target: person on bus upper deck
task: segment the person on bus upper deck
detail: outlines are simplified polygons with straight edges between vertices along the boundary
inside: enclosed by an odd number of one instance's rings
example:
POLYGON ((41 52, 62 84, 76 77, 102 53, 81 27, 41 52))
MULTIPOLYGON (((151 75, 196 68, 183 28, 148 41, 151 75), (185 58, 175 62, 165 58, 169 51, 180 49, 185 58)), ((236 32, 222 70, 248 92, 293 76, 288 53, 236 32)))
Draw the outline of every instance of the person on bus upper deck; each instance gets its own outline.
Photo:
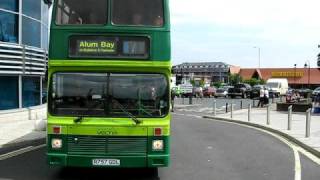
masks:
POLYGON ((154 20, 153 25, 156 26, 163 26, 163 18, 161 16, 157 16, 154 20))
POLYGON ((138 13, 135 13, 132 18, 132 24, 135 25, 142 25, 143 23, 142 22, 143 18, 142 20, 142 15, 138 13))

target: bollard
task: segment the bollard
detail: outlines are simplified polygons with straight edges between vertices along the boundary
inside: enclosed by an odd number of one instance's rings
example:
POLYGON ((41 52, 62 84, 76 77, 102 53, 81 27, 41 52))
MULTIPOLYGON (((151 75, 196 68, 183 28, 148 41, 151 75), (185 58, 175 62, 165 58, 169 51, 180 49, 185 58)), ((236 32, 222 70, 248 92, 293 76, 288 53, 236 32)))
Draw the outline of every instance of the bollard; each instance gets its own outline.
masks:
POLYGON ((248 122, 252 121, 251 120, 251 104, 249 104, 248 107, 248 122))
POLYGON ((288 108, 288 130, 291 130, 292 124, 292 106, 291 104, 288 108))
POLYGON ((189 104, 192 105, 192 96, 189 96, 189 104))
POLYGON ((214 100, 213 103, 213 115, 216 116, 216 100, 214 100))
POLYGON ((310 130, 311 116, 311 108, 309 108, 306 112, 306 137, 305 135, 306 138, 310 137, 310 130))
POLYGON ((226 103, 226 114, 228 111, 228 103, 226 103))
POLYGON ((232 120, 233 118, 233 103, 231 103, 230 112, 230 116, 232 120))
POLYGON ((255 100, 253 98, 253 102, 252 107, 255 107, 255 100))
POLYGON ((243 103, 241 99, 240 104, 240 109, 243 109, 243 103))
POLYGON ((267 125, 270 125, 270 105, 267 105, 267 125))

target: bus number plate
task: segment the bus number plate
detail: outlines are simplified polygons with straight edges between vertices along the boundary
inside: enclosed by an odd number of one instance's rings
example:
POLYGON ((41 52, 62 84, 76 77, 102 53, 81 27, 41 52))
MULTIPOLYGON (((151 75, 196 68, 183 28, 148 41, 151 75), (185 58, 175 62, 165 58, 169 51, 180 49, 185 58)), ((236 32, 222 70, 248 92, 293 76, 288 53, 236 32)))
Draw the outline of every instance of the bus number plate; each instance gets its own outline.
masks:
POLYGON ((92 162, 93 165, 96 166, 120 166, 120 160, 118 159, 93 159, 92 162))

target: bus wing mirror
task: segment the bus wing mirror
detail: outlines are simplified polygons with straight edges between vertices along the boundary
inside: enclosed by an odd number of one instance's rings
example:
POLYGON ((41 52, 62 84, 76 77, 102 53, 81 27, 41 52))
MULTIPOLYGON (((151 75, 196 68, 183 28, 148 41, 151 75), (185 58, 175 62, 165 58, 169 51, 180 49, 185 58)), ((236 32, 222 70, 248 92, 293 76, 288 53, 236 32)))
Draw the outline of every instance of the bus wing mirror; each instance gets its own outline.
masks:
POLYGON ((48 4, 50 6, 52 4, 52 0, 43 0, 45 4, 48 4))

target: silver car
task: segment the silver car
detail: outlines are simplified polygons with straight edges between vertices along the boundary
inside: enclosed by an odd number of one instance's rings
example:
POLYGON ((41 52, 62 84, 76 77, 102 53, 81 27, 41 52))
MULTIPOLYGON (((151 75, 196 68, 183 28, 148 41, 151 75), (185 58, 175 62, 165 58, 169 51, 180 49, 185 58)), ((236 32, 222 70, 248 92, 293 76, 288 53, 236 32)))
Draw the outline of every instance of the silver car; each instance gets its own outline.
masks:
POLYGON ((228 95, 228 90, 230 87, 229 86, 226 86, 224 87, 219 88, 216 90, 215 97, 227 97, 228 95))

